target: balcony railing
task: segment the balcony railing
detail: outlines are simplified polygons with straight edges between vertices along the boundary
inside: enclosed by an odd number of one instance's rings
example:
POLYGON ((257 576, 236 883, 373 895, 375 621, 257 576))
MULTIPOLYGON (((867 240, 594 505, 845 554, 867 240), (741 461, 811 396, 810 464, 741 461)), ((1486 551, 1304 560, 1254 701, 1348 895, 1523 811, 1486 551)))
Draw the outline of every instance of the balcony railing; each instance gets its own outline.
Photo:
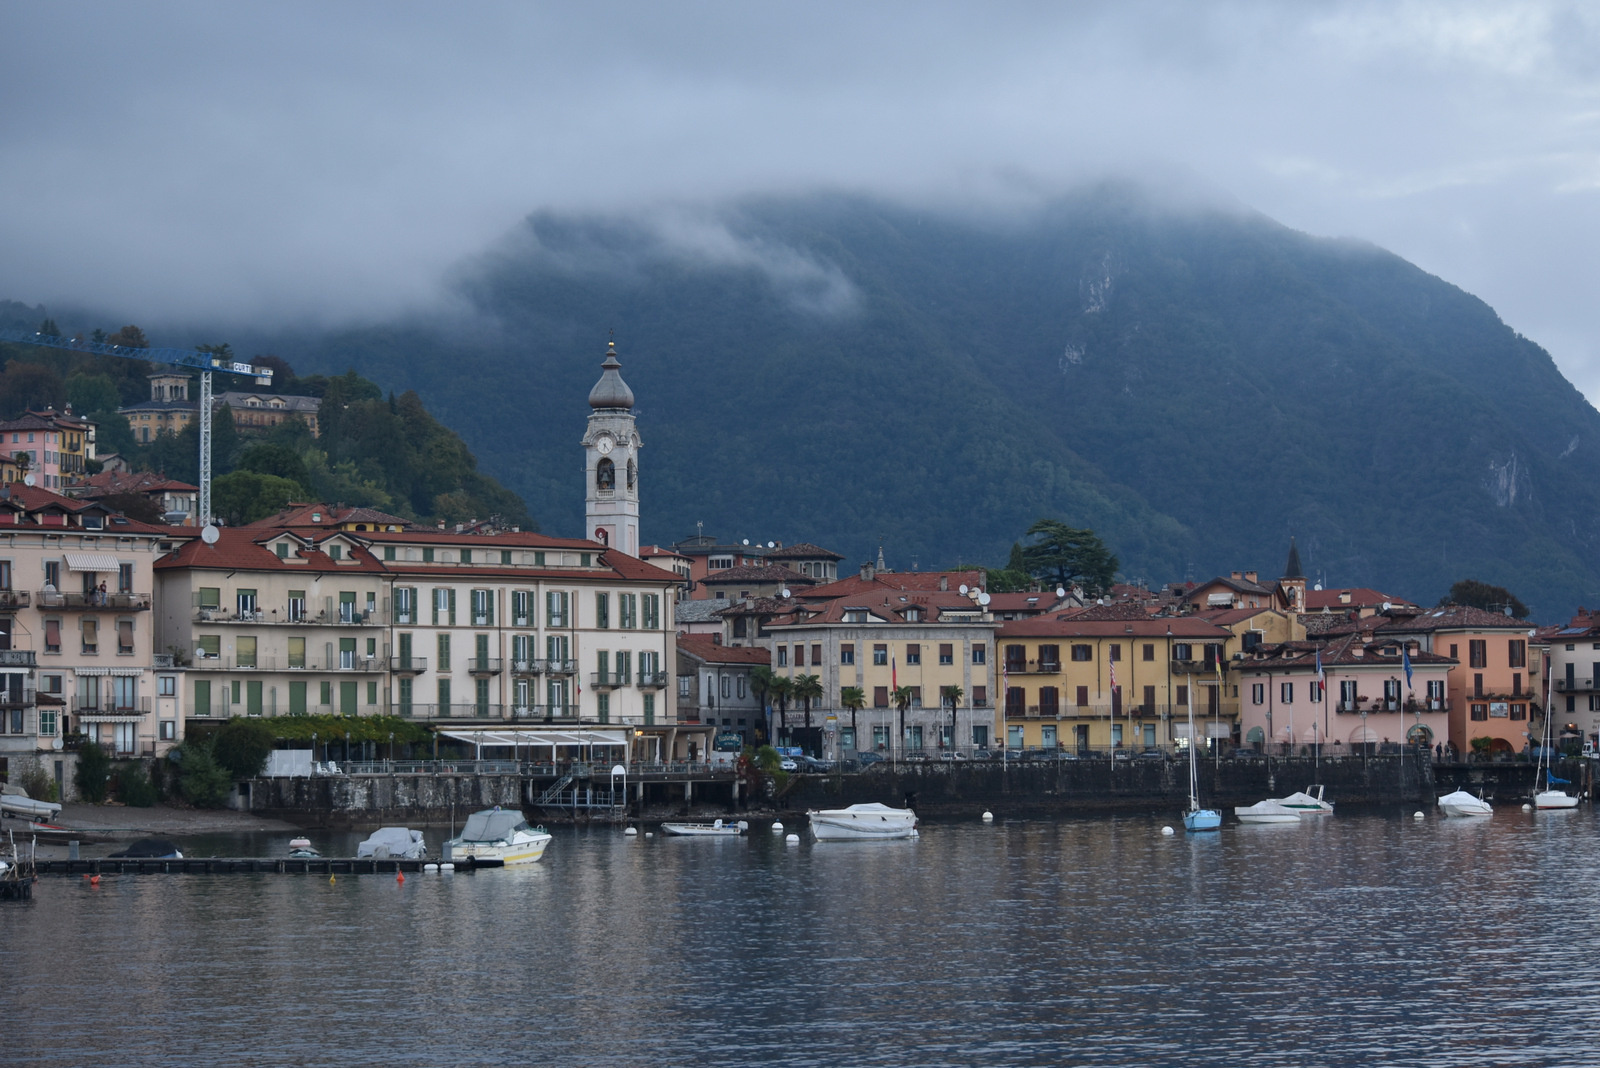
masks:
POLYGON ((503 719, 504 706, 495 703, 455 702, 449 704, 403 703, 392 706, 394 714, 407 718, 422 719, 503 719))
POLYGON ((467 669, 470 674, 477 675, 496 675, 500 673, 504 662, 500 658, 474 657, 468 661, 467 669))
POLYGON ((513 659, 509 662, 512 675, 529 675, 540 674, 545 671, 545 661, 541 659, 513 659))
POLYGON ((0 591, 0 610, 11 610, 29 607, 31 601, 31 596, 29 591, 5 589, 0 591))
POLYGON ((1574 678, 1570 680, 1563 678, 1556 678, 1554 688, 1557 693, 1568 693, 1594 690, 1593 678, 1574 678))
POLYGON ((1005 663, 1005 669, 1008 674, 1016 675, 1021 674, 1059 674, 1061 670, 1061 662, 1057 660, 1019 660, 1007 659, 1005 663))
POLYGON ((576 673, 576 661, 572 659, 548 659, 543 662, 545 666, 544 670, 550 674, 557 675, 571 675, 576 673))
POLYGON ((0 667, 15 667, 30 668, 35 667, 35 652, 31 650, 0 649, 0 667))
POLYGON ((151 595, 147 593, 120 592, 94 593, 66 593, 54 591, 39 591, 37 605, 40 610, 129 611, 145 611, 151 608, 151 595))
POLYGON ((658 671, 654 672, 647 672, 641 671, 638 676, 638 687, 643 688, 665 688, 669 683, 669 677, 667 673, 658 671))
POLYGON ((95 700, 76 695, 72 700, 71 709, 75 715, 127 716, 148 714, 151 710, 151 698, 147 696, 136 697, 131 699, 118 699, 103 695, 95 700))
POLYGON ((257 609, 241 610, 202 605, 194 610, 192 622, 218 624, 317 626, 379 626, 388 625, 383 612, 375 609, 370 611, 343 610, 346 606, 335 607, 331 612, 325 609, 315 611, 303 610, 293 614, 287 609, 257 609))
POLYGON ((36 692, 34 688, 26 686, 19 689, 0 689, 0 709, 15 710, 13 709, 32 707, 36 702, 36 692))
POLYGON ((630 673, 624 672, 606 672, 602 673, 590 673, 591 686, 597 689, 606 688, 614 688, 629 685, 630 681, 630 673))
POLYGON ((384 672, 389 670, 388 658, 373 656, 337 654, 330 660, 322 657, 308 657, 301 659, 268 655, 258 655, 254 657, 224 656, 203 656, 197 652, 192 661, 191 670, 208 671, 276 671, 337 673, 341 672, 364 673, 384 672))
POLYGON ((391 656, 390 661, 390 670, 398 674, 419 674, 427 671, 427 658, 420 656, 391 656))

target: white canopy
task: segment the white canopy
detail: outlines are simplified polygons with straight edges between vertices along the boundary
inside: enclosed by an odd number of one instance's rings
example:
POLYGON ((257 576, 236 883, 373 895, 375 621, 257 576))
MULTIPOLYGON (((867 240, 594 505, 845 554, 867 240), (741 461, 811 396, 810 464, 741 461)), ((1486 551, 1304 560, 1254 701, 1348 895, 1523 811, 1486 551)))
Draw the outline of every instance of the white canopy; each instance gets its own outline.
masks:
POLYGON ((69 570, 83 572, 119 572, 119 561, 114 555, 103 553, 64 553, 69 570))
POLYGON ((479 730, 454 730, 441 732, 444 736, 478 746, 515 746, 546 747, 571 746, 605 746, 626 747, 628 743, 628 732, 624 730, 548 729, 522 728, 494 728, 479 730))

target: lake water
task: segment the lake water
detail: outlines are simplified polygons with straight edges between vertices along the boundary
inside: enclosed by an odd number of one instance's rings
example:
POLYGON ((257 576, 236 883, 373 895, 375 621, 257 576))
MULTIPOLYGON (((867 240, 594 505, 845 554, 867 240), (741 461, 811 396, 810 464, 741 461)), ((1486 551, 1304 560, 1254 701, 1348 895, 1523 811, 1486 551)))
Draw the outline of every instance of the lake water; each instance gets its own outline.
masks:
MULTIPOLYGON (((1595 1063, 1597 993, 1587 960, 1600 924, 1600 823, 1589 809, 1533 816, 1508 807, 1487 821, 1411 820, 1409 808, 1185 836, 1176 817, 927 825, 916 842, 789 844, 762 831, 744 840, 625 838, 617 830, 559 830, 543 862, 531 868, 409 877, 107 876, 96 889, 80 878, 43 877, 30 903, 0 903, 0 977, 8 991, 0 1060, 18 1064, 943 1065, 1558 1065, 1595 1063)), ((184 842, 188 853, 277 853, 288 835, 184 842)), ((312 836, 327 849, 349 849, 360 836, 312 836)))

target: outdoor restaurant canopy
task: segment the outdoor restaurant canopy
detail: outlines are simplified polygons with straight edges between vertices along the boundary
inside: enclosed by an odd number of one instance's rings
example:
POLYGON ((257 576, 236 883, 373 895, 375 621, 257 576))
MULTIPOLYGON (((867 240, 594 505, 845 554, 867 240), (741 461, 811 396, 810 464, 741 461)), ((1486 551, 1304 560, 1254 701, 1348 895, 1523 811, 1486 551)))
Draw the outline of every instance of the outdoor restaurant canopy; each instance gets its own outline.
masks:
POLYGON ((477 746, 534 747, 587 746, 627 747, 629 732, 624 730, 546 729, 522 728, 494 728, 481 730, 460 729, 441 732, 443 736, 477 746))

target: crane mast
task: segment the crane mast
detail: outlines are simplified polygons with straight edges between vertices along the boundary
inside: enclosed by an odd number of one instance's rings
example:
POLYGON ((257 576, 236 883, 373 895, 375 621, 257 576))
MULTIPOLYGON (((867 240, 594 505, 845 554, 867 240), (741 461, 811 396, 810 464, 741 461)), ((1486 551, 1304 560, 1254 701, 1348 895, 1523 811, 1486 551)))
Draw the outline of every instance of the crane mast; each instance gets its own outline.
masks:
POLYGON ((201 527, 210 527, 213 519, 211 486, 212 470, 212 373, 221 373, 251 377, 259 385, 272 385, 272 369, 258 368, 246 362, 226 360, 215 354, 192 349, 140 348, 66 338, 28 331, 0 330, 0 340, 97 355, 113 356, 194 369, 200 371, 199 426, 199 518, 201 527))

